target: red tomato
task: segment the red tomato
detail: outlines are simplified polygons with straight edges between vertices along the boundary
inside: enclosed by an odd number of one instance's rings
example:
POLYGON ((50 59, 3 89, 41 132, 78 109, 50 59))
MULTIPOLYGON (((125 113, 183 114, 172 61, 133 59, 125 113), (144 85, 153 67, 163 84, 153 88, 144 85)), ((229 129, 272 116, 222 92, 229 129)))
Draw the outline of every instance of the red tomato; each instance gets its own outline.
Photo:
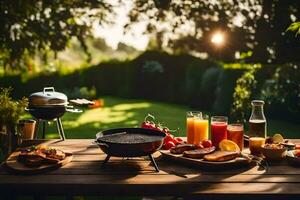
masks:
POLYGON ((164 145, 164 149, 168 150, 173 147, 175 147, 175 146, 174 142, 170 141, 166 142, 164 145))
POLYGON ((166 135, 166 137, 164 139, 164 144, 165 144, 170 141, 173 142, 174 138, 173 140, 173 135, 166 135))
POLYGON ((176 138, 175 138, 178 143, 183 143, 183 139, 178 137, 176 138))
POLYGON ((201 143, 204 148, 207 148, 212 147, 212 143, 211 140, 205 139, 207 140, 203 140, 201 143))
POLYGON ((202 149, 204 148, 202 144, 200 142, 199 144, 195 144, 195 145, 197 148, 202 149))
POLYGON ((141 128, 152 129, 156 129, 155 124, 153 122, 145 121, 141 124, 141 128))

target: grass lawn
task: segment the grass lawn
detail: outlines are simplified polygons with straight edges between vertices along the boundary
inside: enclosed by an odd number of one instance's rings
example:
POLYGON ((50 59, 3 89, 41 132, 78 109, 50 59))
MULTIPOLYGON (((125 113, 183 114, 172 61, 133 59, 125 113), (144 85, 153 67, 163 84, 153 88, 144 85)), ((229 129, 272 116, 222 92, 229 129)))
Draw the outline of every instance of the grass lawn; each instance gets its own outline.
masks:
MULTIPOLYGON (((127 99, 111 97, 104 97, 105 105, 103 108, 91 109, 84 109, 84 112, 79 114, 67 113, 62 117, 65 133, 67 138, 95 138, 95 134, 102 130, 123 127, 138 127, 144 119, 145 116, 149 113, 155 116, 157 121, 170 128, 171 129, 179 129, 178 133, 173 133, 178 136, 185 136, 186 129, 185 126, 185 112, 191 109, 184 106, 169 104, 154 102, 145 100, 127 99)), ((277 120, 268 120, 268 134, 272 135, 275 133, 282 133, 287 138, 299 138, 300 134, 300 124, 293 123, 277 120)), ((56 128, 51 122, 47 131, 47 138, 58 138, 56 128)), ((26 115, 26 117, 30 117, 30 115, 26 115)))

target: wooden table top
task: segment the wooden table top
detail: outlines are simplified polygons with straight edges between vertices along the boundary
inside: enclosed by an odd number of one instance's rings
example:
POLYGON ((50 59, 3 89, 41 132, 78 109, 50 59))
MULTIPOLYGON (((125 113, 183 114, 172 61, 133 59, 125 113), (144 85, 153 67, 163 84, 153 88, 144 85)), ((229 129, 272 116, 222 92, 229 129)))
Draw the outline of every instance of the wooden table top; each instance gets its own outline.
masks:
MULTIPOLYGON (((215 199, 233 199, 241 194, 244 199, 256 197, 263 198, 280 198, 284 199, 300 197, 300 168, 290 166, 285 162, 278 163, 271 166, 266 170, 258 166, 218 171, 205 171, 201 169, 187 166, 162 159, 159 151, 154 155, 161 172, 155 172, 153 167, 148 159, 142 158, 123 159, 119 158, 112 158, 105 169, 99 168, 106 155, 95 145, 93 145, 91 139, 69 139, 65 141, 53 140, 33 140, 28 142, 34 144, 40 143, 59 148, 64 151, 73 152, 74 156, 72 162, 58 169, 37 175, 17 175, 9 171, 3 166, 0 167, 0 194, 49 195, 108 195, 117 196, 121 195, 136 196, 181 196, 186 197, 201 196, 207 198, 212 197, 215 199)), ((300 140, 294 140, 294 142, 300 142, 300 140)))

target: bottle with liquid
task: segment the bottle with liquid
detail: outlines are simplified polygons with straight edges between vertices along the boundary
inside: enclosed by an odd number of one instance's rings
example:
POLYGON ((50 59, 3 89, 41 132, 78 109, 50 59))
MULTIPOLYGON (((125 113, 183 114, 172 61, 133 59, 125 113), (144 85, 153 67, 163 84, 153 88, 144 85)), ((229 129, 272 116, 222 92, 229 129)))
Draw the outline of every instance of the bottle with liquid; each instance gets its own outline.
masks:
POLYGON ((267 125, 263 107, 264 107, 264 101, 260 100, 254 100, 251 102, 252 108, 252 112, 249 121, 249 136, 252 137, 259 137, 266 138, 267 134, 267 125))

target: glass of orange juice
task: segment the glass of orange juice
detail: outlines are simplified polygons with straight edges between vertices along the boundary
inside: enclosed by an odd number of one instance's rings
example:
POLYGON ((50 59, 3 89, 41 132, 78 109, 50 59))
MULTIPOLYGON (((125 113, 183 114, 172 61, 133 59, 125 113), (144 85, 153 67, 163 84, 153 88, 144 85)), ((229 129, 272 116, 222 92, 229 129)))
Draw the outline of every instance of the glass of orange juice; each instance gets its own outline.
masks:
POLYGON ((194 144, 194 121, 195 117, 201 113, 200 111, 189 111, 186 113, 186 117, 187 131, 187 143, 190 144, 194 144))
POLYGON ((209 116, 200 112, 197 116, 194 117, 194 144, 198 144, 202 141, 206 139, 209 139, 208 131, 209 123, 209 116))
POLYGON ((252 155, 257 155, 261 154, 261 148, 265 143, 265 138, 261 137, 250 137, 249 142, 249 148, 252 155))

